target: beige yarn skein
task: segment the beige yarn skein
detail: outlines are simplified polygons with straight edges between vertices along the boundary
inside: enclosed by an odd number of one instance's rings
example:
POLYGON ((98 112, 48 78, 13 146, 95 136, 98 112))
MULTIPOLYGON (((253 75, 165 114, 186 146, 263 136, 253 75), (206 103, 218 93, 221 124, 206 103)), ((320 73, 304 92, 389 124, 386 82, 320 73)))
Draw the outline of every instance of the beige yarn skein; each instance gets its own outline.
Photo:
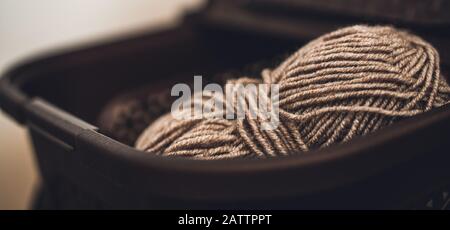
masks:
POLYGON ((328 146, 337 143, 346 142, 354 137, 376 131, 400 119, 418 114, 447 103, 450 98, 450 88, 440 74, 439 56, 436 50, 428 43, 415 35, 390 27, 380 26, 352 26, 329 33, 314 40, 297 51, 275 69, 263 71, 261 79, 241 78, 233 81, 237 83, 257 82, 255 83, 279 84, 279 106, 280 123, 275 130, 261 130, 258 119, 198 119, 176 120, 169 114, 164 115, 148 127, 141 135, 136 143, 138 149, 154 154, 169 156, 182 156, 200 159, 215 159, 241 157, 272 157, 297 153, 328 146))

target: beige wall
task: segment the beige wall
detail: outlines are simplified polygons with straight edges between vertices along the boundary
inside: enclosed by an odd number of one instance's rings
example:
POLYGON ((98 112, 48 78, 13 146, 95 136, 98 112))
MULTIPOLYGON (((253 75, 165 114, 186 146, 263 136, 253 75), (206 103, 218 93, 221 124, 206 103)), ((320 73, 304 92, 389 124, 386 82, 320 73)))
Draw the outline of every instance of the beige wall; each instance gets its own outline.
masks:
MULTIPOLYGON (((39 1, 17 0, 0 0, 0 73, 4 72, 8 67, 22 58, 54 48, 68 46, 81 43, 87 43, 91 41, 136 32, 157 26, 163 26, 175 22, 178 14, 187 8, 197 7, 202 4, 204 0, 126 0, 43 0, 39 1)), ((28 142, 26 131, 0 112, 0 209, 24 209, 28 207, 34 189, 39 180, 29 141, 28 142)))

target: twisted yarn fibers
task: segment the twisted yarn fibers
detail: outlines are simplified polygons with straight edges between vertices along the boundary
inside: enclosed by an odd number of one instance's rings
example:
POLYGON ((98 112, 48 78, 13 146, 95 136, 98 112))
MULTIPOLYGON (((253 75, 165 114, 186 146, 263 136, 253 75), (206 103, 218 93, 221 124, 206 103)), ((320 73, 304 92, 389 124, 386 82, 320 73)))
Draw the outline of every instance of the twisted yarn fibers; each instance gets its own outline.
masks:
POLYGON ((279 109, 280 123, 274 130, 260 130, 261 121, 257 119, 239 119, 231 120, 216 118, 177 120, 170 114, 164 115, 150 125, 141 135, 135 144, 138 149, 166 156, 176 155, 204 159, 215 159, 239 157, 270 157, 308 151, 347 141, 354 137, 376 131, 402 118, 416 115, 447 103, 450 99, 450 88, 440 74, 439 55, 432 46, 417 36, 385 26, 362 26, 358 25, 341 29, 319 37, 298 50, 273 70, 268 69, 262 70, 262 79, 243 78, 235 79, 232 83, 262 83, 279 85, 279 109))

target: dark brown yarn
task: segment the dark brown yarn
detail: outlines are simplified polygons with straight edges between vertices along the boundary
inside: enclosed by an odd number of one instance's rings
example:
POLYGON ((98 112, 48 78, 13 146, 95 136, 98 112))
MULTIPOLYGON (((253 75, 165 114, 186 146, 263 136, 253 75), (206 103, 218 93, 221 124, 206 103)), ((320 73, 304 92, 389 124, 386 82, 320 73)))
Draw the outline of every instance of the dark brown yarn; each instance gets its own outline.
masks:
POLYGON ((162 115, 170 111, 170 106, 174 99, 170 95, 169 89, 155 92, 154 90, 149 90, 149 87, 144 87, 142 88, 128 91, 121 94, 111 100, 102 110, 97 123, 101 131, 105 134, 119 141, 128 145, 134 145, 135 142, 144 129, 152 122, 162 115))
POLYGON ((309 150, 347 141, 356 136, 363 135, 380 129, 402 118, 412 116, 449 102, 450 88, 440 74, 438 53, 431 45, 414 35, 388 27, 353 26, 327 34, 311 42, 296 52, 273 70, 264 69, 261 79, 242 78, 232 81, 236 83, 255 83, 280 84, 280 123, 275 130, 261 130, 259 119, 229 120, 217 118, 213 119, 196 119, 176 120, 169 113, 163 116, 149 126, 141 135, 136 143, 136 148, 155 154, 185 156, 200 159, 215 159, 239 157, 266 157, 290 154, 294 152, 305 152, 309 150))

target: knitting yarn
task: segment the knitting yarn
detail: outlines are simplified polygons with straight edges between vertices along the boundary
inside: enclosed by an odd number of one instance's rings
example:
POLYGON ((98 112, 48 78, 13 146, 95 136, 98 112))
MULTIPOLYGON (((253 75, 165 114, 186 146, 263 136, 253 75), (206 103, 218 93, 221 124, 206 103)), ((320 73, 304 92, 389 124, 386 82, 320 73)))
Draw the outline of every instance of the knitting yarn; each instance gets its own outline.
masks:
POLYGON ((184 156, 199 159, 215 159, 239 157, 269 157, 293 154, 348 141, 354 137, 370 133, 389 125, 400 119, 418 114, 447 103, 450 99, 450 88, 440 73, 438 53, 430 44, 415 35, 386 26, 366 26, 359 25, 341 29, 324 35, 312 41, 294 53, 276 68, 263 70, 260 78, 241 77, 230 82, 235 83, 262 83, 279 85, 279 124, 275 129, 265 130, 260 128, 261 120, 247 118, 241 119, 209 118, 179 120, 168 114, 164 115, 150 125, 140 136, 136 143, 136 148, 155 154, 167 156, 184 156))

